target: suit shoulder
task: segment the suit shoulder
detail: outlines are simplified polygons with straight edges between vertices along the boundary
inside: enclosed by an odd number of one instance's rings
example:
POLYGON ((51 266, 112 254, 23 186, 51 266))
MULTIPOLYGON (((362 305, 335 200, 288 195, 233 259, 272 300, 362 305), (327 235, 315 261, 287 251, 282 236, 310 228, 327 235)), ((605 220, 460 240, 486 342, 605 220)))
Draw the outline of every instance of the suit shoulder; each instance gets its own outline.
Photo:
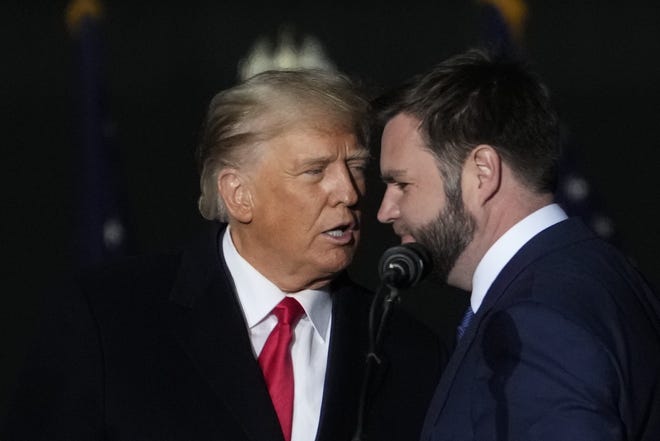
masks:
POLYGON ((647 290, 651 289, 642 276, 625 255, 607 242, 597 237, 593 237, 586 240, 572 243, 548 253, 537 259, 524 269, 514 282, 514 287, 518 285, 531 287, 533 295, 540 298, 548 296, 556 300, 565 297, 561 294, 585 296, 598 295, 607 292, 611 294, 639 290, 647 290), (561 285, 561 290, 556 289, 561 285))
POLYGON ((660 302, 658 295, 630 263, 624 255, 602 239, 595 238, 585 241, 576 243, 542 257, 524 269, 508 289, 508 293, 497 309, 506 309, 517 304, 541 305, 558 313, 604 339, 609 341, 617 318, 623 318, 621 326, 628 328, 632 322, 638 327, 659 330, 660 302))

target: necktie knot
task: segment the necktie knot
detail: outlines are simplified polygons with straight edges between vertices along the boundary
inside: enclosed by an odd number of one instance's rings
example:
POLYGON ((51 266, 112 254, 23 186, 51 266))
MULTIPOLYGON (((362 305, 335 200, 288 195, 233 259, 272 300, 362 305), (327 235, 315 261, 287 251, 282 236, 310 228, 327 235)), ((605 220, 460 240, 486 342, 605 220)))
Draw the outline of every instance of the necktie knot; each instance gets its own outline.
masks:
POLYGON ((285 297, 281 302, 277 304, 273 310, 273 314, 277 317, 279 323, 283 325, 293 325, 300 319, 304 312, 304 310, 298 301, 291 297, 285 297))

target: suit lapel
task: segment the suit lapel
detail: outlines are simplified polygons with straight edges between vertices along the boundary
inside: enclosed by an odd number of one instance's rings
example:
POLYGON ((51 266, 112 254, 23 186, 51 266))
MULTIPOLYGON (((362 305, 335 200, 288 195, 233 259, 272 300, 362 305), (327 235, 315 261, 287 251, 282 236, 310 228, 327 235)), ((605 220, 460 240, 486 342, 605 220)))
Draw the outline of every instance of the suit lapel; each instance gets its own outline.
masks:
POLYGON ((357 411, 357 398, 361 383, 366 343, 366 335, 363 322, 355 317, 366 317, 366 312, 360 313, 364 309, 364 305, 360 302, 360 293, 354 292, 347 284, 333 291, 333 319, 324 390, 324 395, 316 441, 333 441, 351 438, 355 427, 355 418, 357 411))
POLYGON ((241 309, 235 295, 235 290, 224 261, 218 252, 219 238, 225 228, 217 228, 184 254, 170 302, 166 312, 174 332, 181 345, 201 375, 234 416, 250 439, 256 441, 272 440, 283 441, 281 430, 259 367, 254 356, 241 309))
POLYGON ((577 219, 569 219, 554 225, 536 235, 518 251, 502 270, 489 289, 470 326, 457 346, 448 363, 437 387, 427 413, 422 432, 422 439, 427 439, 443 410, 457 374, 475 338, 478 334, 480 326, 519 274, 537 259, 575 242, 590 239, 594 237, 593 233, 577 219))
POLYGON ((439 417, 443 410, 454 380, 469 349, 480 325, 483 317, 481 308, 473 318, 470 326, 457 345, 446 366, 442 374, 431 401, 423 425, 421 439, 424 440, 428 438, 439 417))

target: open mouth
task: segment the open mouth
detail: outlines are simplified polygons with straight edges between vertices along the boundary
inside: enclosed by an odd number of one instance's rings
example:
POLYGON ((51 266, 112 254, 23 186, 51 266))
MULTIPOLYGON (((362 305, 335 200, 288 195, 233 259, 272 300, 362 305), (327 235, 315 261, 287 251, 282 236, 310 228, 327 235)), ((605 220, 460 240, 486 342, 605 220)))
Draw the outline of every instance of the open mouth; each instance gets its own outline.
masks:
POLYGON ((325 234, 329 235, 333 237, 337 237, 338 238, 343 236, 347 233, 348 227, 338 227, 340 228, 333 229, 325 232, 325 234))
POLYGON ((327 230, 323 233, 333 239, 343 242, 349 241, 353 239, 353 233, 356 228, 356 224, 352 223, 349 223, 336 226, 331 229, 327 230))

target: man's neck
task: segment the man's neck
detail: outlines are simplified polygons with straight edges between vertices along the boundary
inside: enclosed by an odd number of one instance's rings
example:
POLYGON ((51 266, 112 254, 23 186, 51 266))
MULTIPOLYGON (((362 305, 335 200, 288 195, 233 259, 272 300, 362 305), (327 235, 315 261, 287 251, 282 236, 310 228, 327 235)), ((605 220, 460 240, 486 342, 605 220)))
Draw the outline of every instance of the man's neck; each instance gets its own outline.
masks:
POLYGON ((477 266, 487 252, 498 239, 520 221, 539 209, 552 203, 553 199, 552 194, 537 194, 525 190, 511 194, 505 199, 497 200, 498 195, 485 206, 480 213, 474 215, 476 221, 476 225, 473 239, 459 257, 448 277, 448 284, 467 291, 472 291, 472 279, 477 266))

